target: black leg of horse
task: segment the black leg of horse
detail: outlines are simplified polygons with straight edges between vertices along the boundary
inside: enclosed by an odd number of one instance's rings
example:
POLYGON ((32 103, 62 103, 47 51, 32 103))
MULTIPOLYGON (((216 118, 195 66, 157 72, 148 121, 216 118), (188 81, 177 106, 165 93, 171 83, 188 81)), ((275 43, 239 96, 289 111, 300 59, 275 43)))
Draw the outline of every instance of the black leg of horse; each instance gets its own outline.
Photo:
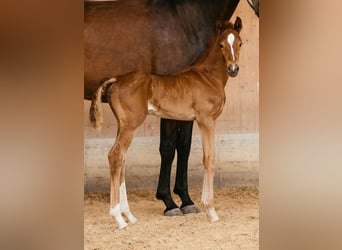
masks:
POLYGON ((174 189, 174 193, 180 196, 182 202, 181 209, 184 214, 190 213, 198 213, 199 211, 195 206, 189 195, 188 190, 188 160, 190 152, 191 146, 192 135, 193 121, 178 121, 177 132, 177 141, 176 145, 177 153, 177 168, 175 185, 174 189))
POLYGON ((164 214, 169 216, 184 215, 173 200, 171 196, 170 188, 170 184, 171 168, 175 153, 177 138, 177 121, 173 120, 165 119, 161 119, 160 126, 160 145, 159 149, 161 157, 161 165, 158 186, 157 191, 156 198, 162 200, 166 207, 164 214))

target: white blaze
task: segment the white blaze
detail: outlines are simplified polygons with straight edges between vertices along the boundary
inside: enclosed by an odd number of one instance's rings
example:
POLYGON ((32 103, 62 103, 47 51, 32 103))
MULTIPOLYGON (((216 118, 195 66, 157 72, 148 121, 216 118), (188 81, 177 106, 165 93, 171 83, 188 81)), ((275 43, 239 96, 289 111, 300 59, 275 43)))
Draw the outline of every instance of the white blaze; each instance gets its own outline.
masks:
POLYGON ((227 41, 231 48, 232 58, 233 56, 233 60, 234 62, 235 58, 233 46, 235 38, 234 34, 230 33, 227 38, 227 41))

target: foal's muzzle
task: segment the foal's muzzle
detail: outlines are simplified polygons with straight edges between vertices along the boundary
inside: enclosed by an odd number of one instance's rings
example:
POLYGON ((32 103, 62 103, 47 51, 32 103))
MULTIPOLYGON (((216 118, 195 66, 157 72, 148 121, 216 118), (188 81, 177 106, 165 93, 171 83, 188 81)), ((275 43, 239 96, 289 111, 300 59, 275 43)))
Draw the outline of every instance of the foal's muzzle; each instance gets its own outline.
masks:
POLYGON ((237 76, 239 69, 239 67, 236 63, 235 65, 229 64, 227 68, 227 69, 229 76, 233 77, 237 76))

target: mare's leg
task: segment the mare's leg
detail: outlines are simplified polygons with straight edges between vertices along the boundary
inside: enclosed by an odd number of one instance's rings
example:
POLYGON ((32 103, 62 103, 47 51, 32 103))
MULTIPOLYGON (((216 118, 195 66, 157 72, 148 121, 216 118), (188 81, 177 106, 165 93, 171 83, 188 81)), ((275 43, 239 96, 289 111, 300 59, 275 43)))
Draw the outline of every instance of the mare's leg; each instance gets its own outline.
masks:
POLYGON ((218 217, 215 211, 214 206, 214 188, 213 190, 214 183, 215 161, 215 148, 214 144, 215 128, 215 121, 209 117, 201 117, 196 119, 201 133, 203 150, 204 179, 203 180, 202 196, 201 201, 204 206, 208 218, 212 221, 217 221, 218 217))
POLYGON ((157 199, 161 199, 164 203, 166 207, 164 214, 172 216, 175 215, 183 215, 176 204, 171 197, 170 186, 171 167, 175 154, 176 143, 177 129, 177 121, 168 119, 161 119, 160 124, 160 145, 159 149, 161 157, 161 165, 158 186, 156 196, 157 199))
POLYGON ((179 195, 182 201, 181 209, 184 214, 191 213, 198 213, 199 211, 195 206, 189 195, 188 190, 188 160, 190 152, 191 146, 192 135, 193 121, 177 121, 178 124, 177 129, 177 141, 176 145, 177 153, 177 167, 175 184, 174 191, 175 194, 179 195))

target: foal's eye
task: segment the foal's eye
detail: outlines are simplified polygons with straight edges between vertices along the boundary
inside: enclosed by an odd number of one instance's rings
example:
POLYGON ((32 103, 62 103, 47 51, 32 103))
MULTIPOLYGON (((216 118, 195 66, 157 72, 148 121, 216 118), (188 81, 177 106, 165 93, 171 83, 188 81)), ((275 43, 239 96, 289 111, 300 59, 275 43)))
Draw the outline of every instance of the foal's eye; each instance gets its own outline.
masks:
POLYGON ((221 48, 223 48, 223 44, 221 42, 220 47, 221 48))
POLYGON ((239 46, 240 47, 244 44, 242 43, 240 43, 239 46))

